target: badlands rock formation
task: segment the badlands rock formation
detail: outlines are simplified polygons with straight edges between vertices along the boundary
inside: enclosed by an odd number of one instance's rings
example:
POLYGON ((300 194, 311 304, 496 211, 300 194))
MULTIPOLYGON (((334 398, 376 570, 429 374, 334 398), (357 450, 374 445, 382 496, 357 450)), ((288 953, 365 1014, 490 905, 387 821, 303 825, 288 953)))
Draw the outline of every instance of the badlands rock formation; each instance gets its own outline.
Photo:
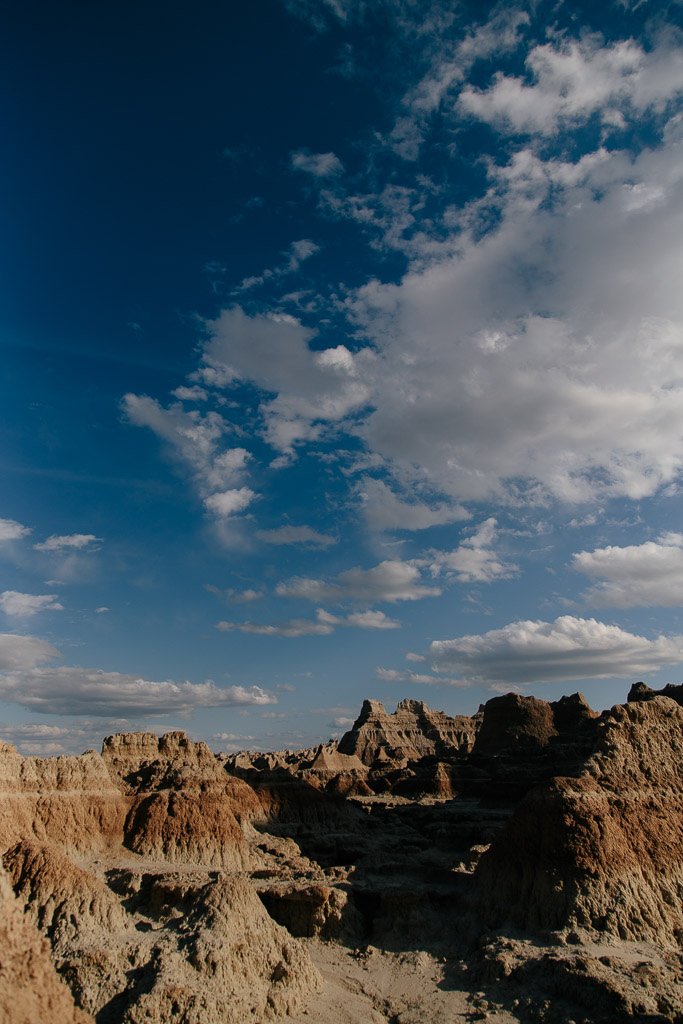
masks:
POLYGON ((436 1024, 446 1020, 578 1022, 683 1022, 683 706, 681 686, 657 692, 635 683, 627 702, 597 716, 578 693, 552 703, 513 694, 493 698, 472 718, 446 716, 415 700, 403 700, 392 715, 377 701, 366 701, 352 729, 339 741, 302 751, 219 756, 181 733, 107 736, 101 755, 90 751, 80 757, 24 758, 7 744, 0 744, 0 899, 0 1024, 38 1021, 110 1024, 245 1024, 287 1018, 299 1024, 436 1024))

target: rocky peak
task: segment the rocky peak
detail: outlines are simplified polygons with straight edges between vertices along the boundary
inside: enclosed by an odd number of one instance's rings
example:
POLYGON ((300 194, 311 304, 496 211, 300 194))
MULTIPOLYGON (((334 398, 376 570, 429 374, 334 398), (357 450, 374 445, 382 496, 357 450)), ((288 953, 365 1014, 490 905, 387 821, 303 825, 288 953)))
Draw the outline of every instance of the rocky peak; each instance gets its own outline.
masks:
POLYGON ((181 731, 173 731, 159 737, 153 733, 140 732, 115 734, 106 737, 103 742, 102 757, 112 775, 118 779, 136 788, 142 783, 153 788, 169 783, 172 777, 177 782, 180 776, 209 777, 214 778, 222 775, 222 769, 216 757, 205 743, 192 741, 181 731))
POLYGON ((660 690, 654 690, 641 681, 633 684, 630 689, 627 699, 628 703, 647 701, 659 696, 664 696, 675 700, 679 705, 683 705, 683 685, 668 684, 660 690))
POLYGON ((400 763, 428 756, 448 754, 452 755, 471 749, 480 719, 463 716, 452 718, 441 712, 432 710, 422 701, 406 699, 399 703, 394 714, 388 714, 383 704, 376 700, 364 700, 360 715, 353 726, 339 741, 338 753, 358 757, 366 765, 388 760, 400 763))

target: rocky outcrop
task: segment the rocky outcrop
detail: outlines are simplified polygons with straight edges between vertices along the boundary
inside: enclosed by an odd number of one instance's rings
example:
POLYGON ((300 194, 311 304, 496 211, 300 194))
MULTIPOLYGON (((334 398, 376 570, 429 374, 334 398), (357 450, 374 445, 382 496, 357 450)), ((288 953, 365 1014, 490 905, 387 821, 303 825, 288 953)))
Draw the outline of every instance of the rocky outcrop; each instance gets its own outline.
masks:
POLYGON ((250 864, 249 851, 241 828, 233 811, 233 801, 230 793, 218 784, 210 788, 208 784, 189 790, 156 792, 142 795, 135 799, 124 826, 124 843, 127 848, 149 860, 175 863, 180 862, 239 870, 246 870, 250 864))
POLYGON ((654 690, 641 681, 633 684, 630 689, 627 699, 628 703, 650 700, 658 696, 663 696, 668 697, 676 701, 679 705, 683 705, 683 685, 666 684, 662 689, 654 690))
POLYGON ((51 958, 49 943, 25 914, 22 905, 13 893, 5 872, 0 867, 0 1023, 5 1024, 43 1024, 48 1021, 52 1024, 94 1024, 92 1017, 75 1006, 70 990, 58 976, 51 958))
POLYGON ((68 756, 50 758, 22 757, 10 744, 0 744, 0 851, 28 836, 33 836, 38 840, 62 845, 70 850, 90 851, 103 850, 120 839, 127 810, 127 803, 119 787, 111 777, 103 759, 92 750, 78 757, 68 756))
POLYGON ((241 1024, 245 1021, 272 1018, 295 1012, 309 995, 321 988, 321 979, 303 948, 286 931, 269 917, 257 895, 245 880, 237 876, 223 876, 193 892, 189 912, 180 920, 180 941, 168 930, 153 944, 143 969, 144 985, 130 991, 127 1005, 121 1017, 122 1024, 164 1024, 175 1019, 190 1024, 241 1024))
POLYGON ((401 701, 393 714, 388 714, 382 703, 376 700, 365 700, 359 716, 351 729, 340 739, 338 749, 341 754, 356 756, 366 766, 373 766, 381 759, 404 763, 410 760, 418 760, 425 756, 456 755, 471 750, 479 724, 478 716, 471 718, 464 716, 452 718, 441 712, 430 710, 423 701, 407 699, 401 701))
POLYGON ((217 780, 224 775, 220 762, 205 743, 191 741, 181 732, 170 732, 159 737, 152 733, 137 732, 116 734, 105 738, 103 742, 102 758, 113 778, 130 791, 137 792, 142 788, 149 790, 172 786, 178 788, 186 782, 202 779, 217 780))
MULTIPOLYGON (((6 743, 0 749, 0 852, 15 891, 26 906, 40 951, 45 952, 44 936, 49 936, 52 958, 83 1013, 71 1008, 71 1017, 54 1017, 82 1024, 93 1015, 104 1024, 169 1021, 240 1024, 246 1019, 273 1017, 295 1010, 320 981, 304 949, 268 916, 257 894, 241 874, 262 864, 264 856, 244 834, 265 817, 262 803, 247 783, 227 775, 223 763, 205 745, 192 743, 180 732, 162 736, 140 733, 106 738, 102 756, 91 751, 78 758, 23 758, 6 743), (182 874, 169 883, 167 879, 176 865, 182 874)), ((13 971, 19 980, 25 976, 0 949, 0 970, 13 971)), ((55 978, 56 992, 69 993, 55 978)), ((45 1020, 27 1012, 26 1021, 45 1020)), ((53 998, 46 980, 46 999, 53 998)))
POLYGON ((618 706, 600 716, 594 752, 576 778, 559 777, 527 794, 476 869, 484 906, 489 920, 512 919, 525 927, 596 932, 624 939, 679 943, 683 937, 683 708, 665 696, 618 706))

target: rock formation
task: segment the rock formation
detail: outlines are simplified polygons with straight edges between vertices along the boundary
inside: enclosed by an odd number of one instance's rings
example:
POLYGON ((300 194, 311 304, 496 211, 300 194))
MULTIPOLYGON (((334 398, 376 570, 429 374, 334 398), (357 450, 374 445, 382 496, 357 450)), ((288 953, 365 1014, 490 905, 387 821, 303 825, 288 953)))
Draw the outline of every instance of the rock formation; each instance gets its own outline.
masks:
POLYGON ((468 752, 472 747, 479 723, 476 716, 472 719, 462 715, 454 719, 441 712, 430 710, 424 702, 408 699, 400 702, 394 714, 388 715, 381 701, 373 700, 364 701, 360 714, 353 726, 339 741, 338 751, 342 754, 355 756, 367 766, 373 766, 379 758, 397 762, 419 759, 425 756, 453 755, 463 751, 468 752))
POLYGON ((584 929, 624 939, 679 943, 683 936, 683 709, 667 696, 617 706, 600 718, 593 752, 576 778, 557 778, 527 794, 488 852, 482 857, 477 872, 489 913, 500 919, 512 918, 525 927, 576 930, 584 929))
POLYGON ((0 1023, 5 1024, 43 1024, 48 1021, 52 1024, 94 1024, 92 1017, 74 1005, 73 997, 68 987, 58 976, 50 952, 50 944, 24 913, 23 906, 13 893, 4 871, 0 867, 0 1023))
POLYGON ((259 1024, 327 1004, 311 954, 319 959, 331 984, 329 949, 339 948, 335 970, 348 973, 351 960, 385 986, 396 964, 447 964, 430 974, 432 989, 402 999, 361 982, 346 985, 358 1011, 313 1011, 312 1022, 364 1020, 427 1024, 459 1016, 506 1021, 679 1024, 683 1017, 683 709, 678 686, 655 691, 636 683, 627 702, 597 716, 578 693, 551 703, 514 694, 493 698, 472 718, 448 716, 407 699, 390 715, 379 701, 366 701, 353 727, 341 740, 302 751, 218 755, 180 733, 107 736, 101 755, 90 750, 80 757, 26 758, 0 742, 0 997, 0 1024, 84 1024, 95 1017, 99 1024, 259 1024), (436 998, 436 977, 460 1008, 436 998))

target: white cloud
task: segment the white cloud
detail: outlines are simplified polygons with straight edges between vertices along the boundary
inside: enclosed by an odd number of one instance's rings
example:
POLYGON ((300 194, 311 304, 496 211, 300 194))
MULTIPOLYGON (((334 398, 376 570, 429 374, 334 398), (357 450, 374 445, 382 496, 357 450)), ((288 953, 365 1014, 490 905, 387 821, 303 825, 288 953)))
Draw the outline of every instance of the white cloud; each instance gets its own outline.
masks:
POLYGON ((368 526, 372 530, 382 531, 389 530, 406 530, 415 531, 427 529, 436 525, 449 524, 469 517, 469 513, 460 506, 442 502, 430 505, 422 502, 401 500, 383 481, 370 477, 364 477, 357 486, 356 493, 360 500, 363 513, 368 526))
POLYGON ((249 622, 237 623, 226 621, 222 621, 216 624, 217 629, 224 632, 238 631, 247 634, 263 636, 277 636, 289 638, 295 638, 303 636, 320 635, 320 636, 329 635, 334 632, 334 624, 319 620, 291 619, 280 623, 261 623, 249 622))
MULTIPOLYGON (((164 409, 158 401, 147 396, 128 393, 122 399, 121 406, 127 419, 135 425, 148 427, 168 445, 173 455, 188 467, 207 508, 218 516, 230 515, 235 513, 221 511, 246 498, 247 492, 255 498, 255 494, 247 488, 237 489, 235 485, 241 482, 252 455, 243 447, 223 448, 222 438, 234 429, 220 414, 212 410, 203 414, 197 410, 185 410, 180 401, 164 409)), ((225 385, 226 381, 222 376, 215 386, 225 385)))
POLYGON ((264 437, 276 450, 291 455, 297 443, 313 440, 321 436, 323 422, 337 422, 367 402, 368 390, 359 377, 357 361, 368 361, 368 354, 355 356, 344 346, 316 352, 311 350, 308 343, 315 337, 316 332, 300 323, 296 318, 283 314, 262 314, 249 317, 238 305, 221 312, 217 319, 206 324, 209 340, 204 347, 205 368, 214 371, 225 386, 238 380, 251 382, 265 392, 275 393, 276 397, 263 400, 259 409, 265 421, 264 437))
POLYGON ((291 159, 292 167, 310 174, 315 178, 321 178, 339 175, 343 170, 342 161, 332 152, 314 154, 305 149, 292 153, 291 159))
POLYGON ((215 493, 204 499, 204 506, 217 517, 227 517, 236 515, 245 510, 254 500, 258 495, 246 486, 238 489, 231 489, 224 492, 215 493))
POLYGON ((177 398, 182 401, 207 401, 209 396, 206 390, 196 385, 192 386, 180 386, 174 389, 171 393, 177 398))
POLYGON ((90 534, 75 534, 71 535, 52 535, 43 542, 32 545, 35 550, 50 552, 62 551, 66 549, 84 550, 85 549, 93 550, 92 545, 100 543, 102 539, 90 534))
POLYGON ((320 608, 316 610, 316 620, 293 619, 280 623, 268 624, 249 622, 238 623, 223 621, 216 624, 216 628, 222 631, 238 631, 248 634, 270 636, 279 636, 293 638, 312 635, 330 635, 339 627, 354 627, 364 629, 377 629, 382 630, 400 628, 401 623, 388 617, 380 611, 369 610, 359 613, 351 613, 344 617, 338 617, 320 608))
POLYGON ((82 751, 91 737, 91 731, 73 726, 67 727, 45 724, 14 724, 0 723, 0 738, 18 748, 23 755, 49 756, 57 755, 76 750, 82 751))
POLYGON ((441 588, 422 585, 418 566, 397 560, 387 560, 372 568, 366 570, 356 567, 341 573, 331 582, 298 576, 277 585, 276 592, 279 596, 301 598, 317 602, 326 601, 337 603, 348 601, 386 602, 409 601, 441 595, 441 588))
POLYGON ((660 46, 647 53, 632 40, 622 40, 607 46, 599 36, 586 36, 579 41, 559 40, 532 48, 526 59, 526 65, 534 83, 529 85, 523 79, 510 77, 498 72, 491 87, 481 90, 468 86, 461 93, 459 103, 462 110, 485 121, 520 132, 537 132, 544 135, 554 135, 564 127, 582 122, 598 110, 607 123, 620 123, 631 108, 640 114, 647 108, 661 109, 683 90, 683 61, 677 47, 660 46))
POLYGON ((276 529, 256 531, 256 537, 266 543, 276 545, 299 545, 312 548, 326 548, 337 543, 337 538, 319 532, 307 526, 296 526, 286 525, 276 529))
POLYGON ((368 283, 352 296, 348 310, 376 347, 376 360, 365 367, 374 411, 357 428, 371 451, 402 479, 443 491, 457 501, 544 502, 554 498, 575 503, 619 496, 641 499, 673 481, 683 469, 683 380, 677 355, 683 323, 683 294, 676 274, 683 205, 683 145, 674 140, 662 151, 644 152, 633 161, 618 153, 584 168, 582 182, 560 188, 544 174, 538 182, 532 159, 520 179, 511 179, 480 208, 455 212, 454 228, 460 228, 457 252, 412 268, 399 284, 368 283), (660 200, 640 210, 629 208, 623 183, 643 183, 660 200), (491 217, 491 204, 500 212, 499 224, 479 237, 479 215, 491 217), (553 205, 543 208, 553 189, 553 205))
POLYGON ((466 688, 470 685, 468 681, 446 678, 441 675, 432 675, 388 669, 378 667, 376 671, 376 677, 382 681, 392 683, 397 682, 421 685, 454 686, 462 688, 466 688))
POLYGON ((355 719, 349 717, 343 716, 332 719, 331 726, 334 728, 348 730, 353 726, 355 719))
POLYGON ((519 621, 481 635, 469 635, 450 640, 431 642, 430 657, 435 671, 457 673, 463 681, 482 684, 553 682, 599 678, 629 678, 654 671, 664 666, 683 664, 683 636, 659 637, 653 641, 596 620, 562 616, 551 623, 540 621, 519 621))
POLYGON ((0 634, 0 671, 4 672, 33 668, 53 658, 61 656, 58 650, 47 642, 34 637, 11 634, 0 634))
POLYGON ((683 606, 683 533, 666 533, 658 541, 624 547, 612 546, 573 554, 571 565, 572 569, 601 580, 582 596, 585 603, 597 607, 622 608, 656 606, 683 606))
POLYGON ((247 705, 259 706, 276 703, 276 697, 256 686, 248 687, 237 686, 219 687, 210 680, 200 684, 167 681, 153 682, 128 674, 75 667, 61 666, 29 669, 0 676, 0 700, 16 703, 31 711, 59 715, 90 715, 95 716, 188 714, 197 708, 214 708, 247 705))
POLYGON ((447 574, 454 574, 458 581, 468 583, 472 582, 489 583, 499 579, 506 579, 515 575, 519 569, 516 565, 504 562, 492 547, 497 535, 497 520, 491 516, 476 529, 472 536, 463 540, 459 547, 449 552, 431 552, 432 572, 436 574, 443 572, 447 574))
POLYGON ((349 614, 346 619, 346 624, 360 628, 367 629, 393 629, 401 627, 401 623, 386 616, 383 612, 379 611, 368 610, 363 612, 349 614))
POLYGON ((210 592, 232 603, 250 603, 260 599, 264 596, 263 591, 258 591, 252 588, 248 588, 243 591, 236 591, 232 588, 228 588, 223 590, 210 584, 205 584, 205 589, 210 592))
POLYGON ((8 519, 0 519, 0 542, 10 541, 22 538, 30 533, 31 529, 14 520, 8 519))
POLYGON ((13 591, 4 591, 0 596, 0 608, 8 616, 24 617, 31 616, 41 611, 56 610, 63 610, 63 606, 58 600, 58 595, 54 594, 44 595, 34 595, 13 591))

